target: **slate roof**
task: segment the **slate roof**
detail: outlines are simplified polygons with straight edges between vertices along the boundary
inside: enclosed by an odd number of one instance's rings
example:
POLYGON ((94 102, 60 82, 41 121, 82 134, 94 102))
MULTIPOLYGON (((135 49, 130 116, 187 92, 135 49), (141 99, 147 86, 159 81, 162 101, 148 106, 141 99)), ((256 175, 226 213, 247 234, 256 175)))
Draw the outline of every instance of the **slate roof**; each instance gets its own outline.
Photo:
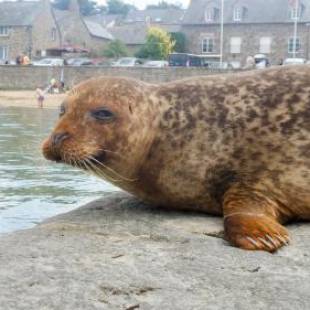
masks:
POLYGON ((85 24, 90 34, 93 36, 109 40, 114 40, 114 38, 112 34, 108 32, 108 30, 98 23, 92 21, 85 18, 84 21, 85 24))
MULTIPOLYGON (((225 0, 224 19, 224 23, 291 23, 293 22, 290 16, 291 7, 289 4, 289 0, 267 0, 269 1, 261 0, 225 0), (233 17, 233 13, 235 5, 247 8, 247 12, 244 18, 241 22, 234 22, 233 17)), ((205 12, 208 7, 215 7, 220 8, 221 0, 192 0, 190 5, 183 19, 183 24, 210 24, 205 22, 205 12)), ((304 7, 304 10, 300 22, 310 22, 310 4, 308 0, 300 0, 304 7)), ((213 23, 220 23, 219 19, 213 23)))
POLYGON ((36 17, 40 12, 42 8, 41 2, 36 1, 36 2, 29 1, 25 2, 16 2, 9 1, 5 2, 0 2, 0 26, 28 26, 32 25, 36 17))
MULTIPOLYGON (((64 37, 69 34, 74 32, 74 26, 75 28, 74 21, 75 19, 72 12, 68 10, 62 10, 54 9, 55 17, 58 24, 61 28, 64 37)), ((112 34, 104 27, 90 18, 82 18, 81 16, 81 22, 84 24, 90 35, 96 37, 108 40, 112 40, 114 39, 112 34)))
POLYGON ((148 28, 146 23, 144 22, 140 22, 142 23, 135 23, 118 26, 109 29, 109 31, 113 36, 116 39, 121 40, 124 44, 129 45, 139 45, 144 44, 146 40, 147 30, 148 28))
POLYGON ((170 8, 166 9, 155 9, 135 10, 131 10, 127 15, 124 20, 125 23, 138 22, 143 22, 147 20, 147 18, 150 18, 152 23, 168 23, 172 24, 172 23, 176 24, 181 23, 182 20, 185 13, 185 10, 181 9, 170 8))
POLYGON ((90 15, 92 16, 87 16, 87 19, 100 24, 105 27, 109 27, 114 26, 120 23, 123 19, 123 15, 117 14, 106 14, 98 13, 100 14, 90 15))
MULTIPOLYGON (((127 45, 141 45, 145 43, 148 30, 149 26, 146 22, 135 22, 109 28, 109 32, 112 34, 114 38, 120 40, 127 45)), ((181 31, 181 25, 169 24, 161 24, 157 26, 169 32, 177 32, 181 31)), ((152 27, 157 25, 151 25, 152 27)))

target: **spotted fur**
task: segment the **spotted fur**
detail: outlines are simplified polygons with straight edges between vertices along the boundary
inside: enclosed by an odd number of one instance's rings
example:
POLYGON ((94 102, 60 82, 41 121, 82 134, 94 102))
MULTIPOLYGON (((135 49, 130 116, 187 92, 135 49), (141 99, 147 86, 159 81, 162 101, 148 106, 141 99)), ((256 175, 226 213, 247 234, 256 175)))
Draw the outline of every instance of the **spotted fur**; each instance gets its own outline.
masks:
MULTIPOLYGON (((224 214, 226 238, 234 245, 247 249, 274 251, 288 242, 288 233, 281 224, 294 219, 310 220, 310 196, 309 192, 310 178, 310 66, 279 68, 228 75, 193 78, 157 86, 122 78, 103 78, 89 81, 79 85, 72 98, 67 100, 69 112, 58 124, 54 132, 69 130, 72 138, 62 144, 57 154, 75 155, 77 160, 102 148, 122 154, 122 158, 107 153, 104 160, 107 165, 134 182, 114 182, 120 187, 153 204, 173 208, 202 211, 213 214, 224 214), (116 123, 104 126, 97 125, 86 117, 90 108, 103 105, 110 107, 118 116, 116 123)), ((55 150, 51 150, 50 139, 43 145, 46 158, 55 159, 55 150)))

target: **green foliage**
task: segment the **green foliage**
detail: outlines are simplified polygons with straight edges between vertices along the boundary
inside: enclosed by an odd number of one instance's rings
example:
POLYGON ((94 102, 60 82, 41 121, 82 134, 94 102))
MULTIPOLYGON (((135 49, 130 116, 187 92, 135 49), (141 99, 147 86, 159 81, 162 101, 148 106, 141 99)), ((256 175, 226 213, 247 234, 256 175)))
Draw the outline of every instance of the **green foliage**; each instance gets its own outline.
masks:
POLYGON ((60 10, 68 10, 70 2, 70 0, 54 0, 52 3, 53 7, 54 7, 60 10))
POLYGON ((184 53, 185 51, 186 41, 186 37, 184 33, 179 32, 175 32, 170 34, 172 41, 176 42, 175 43, 173 52, 184 53))
POLYGON ((107 0, 107 12, 110 14, 121 14, 126 15, 131 9, 135 9, 137 8, 133 5, 125 3, 121 0, 107 0))
POLYGON ((150 27, 147 34, 146 43, 142 47, 136 54, 136 57, 143 58, 148 58, 152 59, 157 60, 167 59, 167 57, 173 50, 175 42, 171 40, 170 35, 164 30, 160 28, 156 27, 150 27))
POLYGON ((96 7, 97 3, 95 1, 87 0, 79 0, 80 11, 82 15, 90 15, 96 12, 96 7))
POLYGON ((107 48, 103 51, 103 55, 106 57, 111 58, 115 58, 124 57, 128 55, 128 51, 124 43, 119 40, 115 40, 110 43, 109 44, 107 48))
POLYGON ((182 4, 180 3, 173 3, 175 4, 168 3, 165 1, 159 1, 158 4, 147 5, 146 9, 160 9, 175 8, 179 9, 182 8, 182 4))
MULTIPOLYGON (((98 8, 96 2, 92 0, 78 0, 79 5, 81 14, 86 15, 90 15, 96 12, 98 13, 102 8, 98 8)), ((54 0, 52 3, 53 7, 54 7, 60 10, 69 10, 71 0, 54 0)))

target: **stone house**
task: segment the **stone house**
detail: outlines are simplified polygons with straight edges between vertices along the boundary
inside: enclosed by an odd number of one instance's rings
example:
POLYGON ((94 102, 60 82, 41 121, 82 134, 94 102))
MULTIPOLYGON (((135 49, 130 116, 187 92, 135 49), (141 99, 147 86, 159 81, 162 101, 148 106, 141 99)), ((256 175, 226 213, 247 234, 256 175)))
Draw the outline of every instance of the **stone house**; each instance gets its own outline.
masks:
MULTIPOLYGON (((244 66, 247 56, 261 53, 266 54, 273 65, 278 63, 283 59, 292 57, 294 48, 294 24, 295 18, 298 18, 298 34, 296 42, 296 56, 308 59, 310 58, 310 3, 306 0, 300 0, 298 12, 292 0, 270 0, 266 1, 258 0, 225 0, 224 15, 224 35, 223 58, 225 62, 233 62, 237 65, 244 66)), ((220 54, 220 30, 221 0, 192 0, 188 9, 183 19, 182 32, 187 36, 187 51, 191 53, 202 54, 213 60, 219 60, 220 54)))
POLYGON ((24 2, 0 2, 0 61, 11 60, 15 60, 17 56, 23 53, 31 57, 43 50, 59 46, 60 42, 60 35, 58 27, 55 21, 54 15, 48 0, 43 0, 39 2, 26 1, 24 2))
POLYGON ((71 0, 69 10, 62 11, 52 8, 51 4, 49 0, 42 0, 40 1, 34 1, 0 2, 0 63, 8 60, 13 61, 20 53, 27 54, 30 58, 48 55, 52 51, 61 51, 64 47, 73 46, 89 50, 93 56, 98 55, 104 50, 109 42, 115 38, 107 31, 105 27, 89 19, 81 17, 77 0, 71 0))
POLYGON ((153 27, 155 26, 163 29, 170 33, 173 33, 181 31, 181 24, 186 10, 175 8, 170 8, 166 9, 154 9, 136 10, 132 10, 117 24, 107 30, 112 34, 114 38, 118 39, 124 43, 127 47, 131 55, 134 55, 141 47, 146 41, 147 32, 149 27, 153 27))
POLYGON ((60 30, 62 46, 79 46, 77 47, 88 49, 93 56, 99 56, 106 47, 108 43, 115 39, 115 38, 108 32, 106 28, 95 20, 90 17, 83 17, 80 12, 79 6, 77 0, 71 0, 68 10, 60 10, 54 9, 54 14, 56 17, 56 21, 58 26, 60 30))

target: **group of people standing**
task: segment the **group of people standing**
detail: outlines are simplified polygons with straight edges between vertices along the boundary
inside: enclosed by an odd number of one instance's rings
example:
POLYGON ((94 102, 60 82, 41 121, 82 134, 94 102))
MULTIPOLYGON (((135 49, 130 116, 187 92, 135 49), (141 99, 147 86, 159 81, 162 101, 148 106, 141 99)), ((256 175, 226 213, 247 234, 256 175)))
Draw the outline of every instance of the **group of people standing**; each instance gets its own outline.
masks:
POLYGON ((30 59, 27 55, 21 54, 22 55, 18 55, 16 58, 16 65, 30 65, 31 63, 30 59))

